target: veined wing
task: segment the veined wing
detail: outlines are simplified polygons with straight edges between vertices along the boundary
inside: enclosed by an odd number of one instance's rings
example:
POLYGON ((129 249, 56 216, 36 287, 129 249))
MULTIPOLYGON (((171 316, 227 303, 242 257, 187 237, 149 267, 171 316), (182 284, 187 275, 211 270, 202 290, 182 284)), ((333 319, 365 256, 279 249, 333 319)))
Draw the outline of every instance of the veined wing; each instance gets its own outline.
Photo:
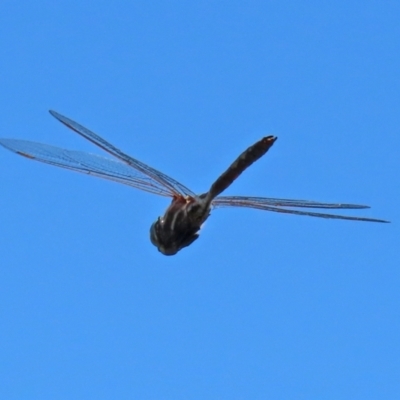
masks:
POLYGON ((185 196, 187 195, 192 196, 196 196, 193 192, 185 186, 167 175, 129 156, 93 132, 74 121, 50 109, 50 114, 66 126, 118 159, 128 165, 140 172, 142 177, 146 175, 150 180, 158 183, 159 187, 164 187, 168 191, 170 196, 178 194, 185 196))
POLYGON ((146 174, 127 165, 119 161, 84 152, 68 150, 45 144, 40 143, 14 139, 0 139, 0 145, 22 156, 56 166, 87 174, 114 181, 124 184, 152 193, 164 196, 171 196, 174 194, 169 187, 167 187, 146 174))
POLYGON ((287 209, 286 207, 311 208, 324 209, 362 209, 369 208, 369 206, 352 204, 332 203, 324 203, 312 201, 268 198, 258 197, 232 196, 219 196, 211 203, 216 207, 244 207, 289 214, 302 215, 323 218, 338 219, 373 222, 390 222, 388 221, 379 219, 362 217, 356 217, 314 212, 287 209))

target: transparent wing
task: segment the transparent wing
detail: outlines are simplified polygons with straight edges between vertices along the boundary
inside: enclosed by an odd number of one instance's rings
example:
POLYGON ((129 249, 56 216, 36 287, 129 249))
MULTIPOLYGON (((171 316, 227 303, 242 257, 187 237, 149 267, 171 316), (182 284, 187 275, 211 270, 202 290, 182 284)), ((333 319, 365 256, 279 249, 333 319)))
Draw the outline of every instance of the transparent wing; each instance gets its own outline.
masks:
POLYGON ((68 150, 44 144, 22 140, 10 139, 0 139, 0 145, 22 156, 56 166, 114 181, 124 184, 152 193, 164 196, 171 196, 175 193, 169 188, 145 174, 119 161, 88 153, 68 150))
POLYGON ((211 203, 216 207, 244 207, 289 214, 302 215, 322 218, 339 219, 359 221, 378 222, 390 222, 385 220, 362 217, 356 217, 314 212, 287 209, 286 207, 330 209, 366 209, 370 206, 352 204, 332 203, 325 203, 312 201, 268 198, 259 197, 231 196, 219 196, 211 203))
POLYGON ((154 184, 164 188, 164 190, 168 191, 170 196, 178 194, 185 196, 187 195, 192 196, 196 196, 193 192, 185 186, 172 178, 153 168, 129 156, 93 132, 74 121, 54 111, 50 110, 50 114, 66 126, 107 152, 126 164, 139 171, 141 176, 148 181, 153 180, 154 184), (143 177, 147 175, 147 179, 143 177))

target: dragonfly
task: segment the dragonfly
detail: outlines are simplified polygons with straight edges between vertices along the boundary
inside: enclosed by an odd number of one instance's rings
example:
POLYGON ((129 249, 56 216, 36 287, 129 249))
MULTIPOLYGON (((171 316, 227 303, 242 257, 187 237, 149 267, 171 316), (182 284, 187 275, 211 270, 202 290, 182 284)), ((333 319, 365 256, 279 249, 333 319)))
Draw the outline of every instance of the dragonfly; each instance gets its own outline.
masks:
POLYGON ((69 118, 50 109, 50 114, 63 124, 115 158, 110 158, 84 152, 64 149, 46 144, 16 139, 0 139, 0 145, 21 156, 55 166, 110 180, 161 196, 173 198, 163 215, 158 218, 150 227, 150 240, 163 255, 173 255, 198 239, 200 228, 210 215, 212 209, 224 207, 243 207, 281 213, 323 218, 382 223, 389 222, 381 219, 340 215, 323 212, 308 211, 307 209, 365 209, 370 207, 364 205, 337 203, 326 203, 314 201, 242 196, 220 196, 244 171, 265 154, 278 139, 274 136, 265 136, 247 149, 218 177, 207 192, 198 195, 179 182, 167 175, 128 155, 95 133, 69 118))

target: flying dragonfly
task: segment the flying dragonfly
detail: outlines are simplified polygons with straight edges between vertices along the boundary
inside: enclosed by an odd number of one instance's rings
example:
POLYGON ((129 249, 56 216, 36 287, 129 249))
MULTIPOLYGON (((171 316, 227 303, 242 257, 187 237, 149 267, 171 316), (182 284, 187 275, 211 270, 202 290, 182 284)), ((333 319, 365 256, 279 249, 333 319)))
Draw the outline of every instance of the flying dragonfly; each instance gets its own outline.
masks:
POLYGON ((244 151, 230 166, 227 170, 218 177, 207 192, 198 195, 182 184, 165 174, 126 154, 93 132, 74 121, 50 109, 50 114, 66 126, 114 157, 113 159, 78 151, 69 150, 35 142, 13 139, 0 139, 0 145, 17 154, 33 160, 110 180, 162 196, 173 198, 165 213, 150 226, 150 240, 163 255, 173 255, 194 242, 199 236, 199 230, 210 214, 211 209, 223 207, 244 207, 275 212, 323 218, 385 223, 385 220, 363 217, 346 216, 320 212, 297 210, 291 208, 316 209, 364 209, 369 207, 364 205, 333 203, 325 203, 312 201, 243 196, 220 196, 246 169, 265 154, 278 138, 274 136, 266 136, 244 151))

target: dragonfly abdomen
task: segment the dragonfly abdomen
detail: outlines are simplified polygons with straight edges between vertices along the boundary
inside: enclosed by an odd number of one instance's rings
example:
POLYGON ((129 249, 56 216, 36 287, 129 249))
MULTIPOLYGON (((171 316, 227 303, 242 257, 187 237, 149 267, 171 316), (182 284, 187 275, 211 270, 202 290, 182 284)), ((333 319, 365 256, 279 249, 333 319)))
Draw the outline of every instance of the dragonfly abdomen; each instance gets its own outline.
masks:
POLYGON ((208 193, 208 197, 210 201, 213 199, 229 187, 240 175, 246 169, 265 154, 277 139, 277 137, 271 136, 267 136, 260 140, 243 152, 217 180, 213 183, 208 193))

